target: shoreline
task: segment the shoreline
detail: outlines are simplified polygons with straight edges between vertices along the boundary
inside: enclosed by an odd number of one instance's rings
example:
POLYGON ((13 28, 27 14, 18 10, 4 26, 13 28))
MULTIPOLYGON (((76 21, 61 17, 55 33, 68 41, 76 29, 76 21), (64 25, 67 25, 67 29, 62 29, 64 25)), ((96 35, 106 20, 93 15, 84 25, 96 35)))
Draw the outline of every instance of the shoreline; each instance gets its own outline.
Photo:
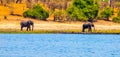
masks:
POLYGON ((120 34, 120 30, 98 30, 91 32, 81 32, 81 30, 74 30, 76 29, 72 30, 45 30, 41 29, 41 30, 27 31, 26 30, 22 31, 15 29, 16 30, 12 29, 0 29, 0 34, 120 34))
POLYGON ((120 34, 120 24, 118 23, 111 22, 102 20, 98 20, 97 22, 94 22, 96 30, 97 31, 94 31, 91 33, 88 32, 84 33, 80 30, 82 30, 82 24, 85 22, 60 22, 46 21, 32 19, 26 18, 20 18, 19 20, 15 18, 12 18, 15 16, 12 16, 12 17, 6 20, 4 20, 4 19, 0 21, 0 34, 120 34), (22 20, 30 20, 34 21, 35 25, 34 23, 34 31, 26 31, 26 28, 24 28, 24 31, 20 31, 20 21, 22 20))

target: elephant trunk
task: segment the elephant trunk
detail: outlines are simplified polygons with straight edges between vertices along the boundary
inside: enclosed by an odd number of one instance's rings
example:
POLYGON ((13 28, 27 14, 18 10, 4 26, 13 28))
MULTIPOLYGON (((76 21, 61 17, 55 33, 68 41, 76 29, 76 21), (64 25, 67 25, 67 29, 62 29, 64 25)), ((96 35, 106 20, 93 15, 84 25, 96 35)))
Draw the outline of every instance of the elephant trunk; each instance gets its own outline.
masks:
POLYGON ((94 28, 94 31, 97 31, 95 29, 95 25, 93 28, 94 28))
POLYGON ((32 32, 34 28, 34 23, 32 26, 32 32))
POLYGON ((92 26, 95 32, 95 26, 92 22, 92 26))

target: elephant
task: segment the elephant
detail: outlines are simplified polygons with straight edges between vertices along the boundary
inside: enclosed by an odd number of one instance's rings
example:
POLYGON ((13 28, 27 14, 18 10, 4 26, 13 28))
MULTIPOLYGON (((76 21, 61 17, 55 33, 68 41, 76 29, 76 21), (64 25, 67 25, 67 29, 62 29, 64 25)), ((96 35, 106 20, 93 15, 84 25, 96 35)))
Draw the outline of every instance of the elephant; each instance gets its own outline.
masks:
POLYGON ((92 27, 93 27, 95 31, 95 27, 93 23, 89 22, 88 23, 84 23, 82 27, 82 32, 85 32, 85 29, 88 29, 88 32, 92 32, 92 27))
POLYGON ((34 22, 30 20, 27 21, 21 21, 20 26, 21 24, 21 32, 23 29, 23 27, 27 27, 26 31, 29 31, 27 30, 31 31, 31 27, 32 25, 32 30, 33 32, 34 22))

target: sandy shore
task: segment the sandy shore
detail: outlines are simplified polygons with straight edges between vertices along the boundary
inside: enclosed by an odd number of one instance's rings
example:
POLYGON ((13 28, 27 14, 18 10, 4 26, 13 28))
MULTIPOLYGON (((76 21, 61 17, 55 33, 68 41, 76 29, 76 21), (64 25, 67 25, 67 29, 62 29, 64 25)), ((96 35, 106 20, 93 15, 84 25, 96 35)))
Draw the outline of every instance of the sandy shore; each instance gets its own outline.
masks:
MULTIPOLYGON (((10 18, 6 20, 1 18, 0 21, 0 29, 13 29, 20 30, 20 21, 25 20, 30 20, 34 21, 35 25, 34 23, 34 30, 81 30, 82 28, 82 24, 85 22, 60 22, 46 21, 42 21, 28 18, 18 17, 20 18, 16 17, 8 17, 10 18)), ((120 24, 111 22, 109 21, 99 20, 96 22, 94 22, 96 30, 119 30, 120 28, 120 24)))

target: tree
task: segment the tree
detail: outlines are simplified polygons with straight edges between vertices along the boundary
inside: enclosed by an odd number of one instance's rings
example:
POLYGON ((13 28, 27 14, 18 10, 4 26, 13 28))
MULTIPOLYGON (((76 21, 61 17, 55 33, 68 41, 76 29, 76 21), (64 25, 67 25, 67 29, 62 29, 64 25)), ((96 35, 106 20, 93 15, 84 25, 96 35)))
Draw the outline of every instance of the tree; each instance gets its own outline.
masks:
POLYGON ((109 17, 113 15, 114 11, 109 7, 105 8, 101 13, 101 15, 104 19, 105 17, 107 21, 109 21, 109 17))
POLYGON ((16 0, 16 3, 22 3, 22 0, 16 0))
POLYGON ((26 4, 27 8, 31 8, 30 9, 33 7, 32 2, 32 0, 26 0, 26 4))
POLYGON ((54 21, 65 21, 66 19, 66 11, 64 10, 55 10, 53 14, 54 14, 54 21))
POLYGON ((45 9, 41 8, 43 7, 39 5, 35 5, 33 8, 28 10, 23 13, 24 18, 25 17, 28 17, 37 19, 46 20, 46 18, 50 17, 49 16, 49 14, 45 9))
POLYGON ((93 18, 92 19, 96 17, 98 14, 99 7, 98 3, 93 1, 94 0, 73 0, 73 2, 71 6, 67 9, 68 15, 74 19, 82 21, 83 20, 88 20, 89 18, 93 18))

